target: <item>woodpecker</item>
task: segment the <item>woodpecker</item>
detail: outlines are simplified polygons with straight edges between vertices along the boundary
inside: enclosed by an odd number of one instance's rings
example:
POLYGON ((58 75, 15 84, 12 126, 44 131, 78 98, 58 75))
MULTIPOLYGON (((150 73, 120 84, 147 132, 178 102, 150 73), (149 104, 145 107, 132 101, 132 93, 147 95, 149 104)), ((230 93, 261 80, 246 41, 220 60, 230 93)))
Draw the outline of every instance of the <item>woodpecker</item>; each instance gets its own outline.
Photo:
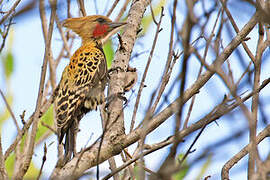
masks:
POLYGON ((70 60, 70 62, 64 69, 59 85, 59 90, 56 99, 56 124, 59 144, 61 144, 65 136, 65 141, 64 145, 65 153, 64 157, 66 162, 70 160, 75 151, 76 134, 77 134, 79 122, 86 113, 92 110, 97 110, 97 106, 104 102, 104 91, 107 81, 107 64, 105 55, 102 48, 103 41, 115 33, 127 23, 121 22, 113 22, 107 17, 99 15, 92 15, 94 16, 89 16, 77 18, 70 18, 63 21, 63 26, 73 31, 80 36, 82 40, 82 44, 80 48, 76 50, 70 60))

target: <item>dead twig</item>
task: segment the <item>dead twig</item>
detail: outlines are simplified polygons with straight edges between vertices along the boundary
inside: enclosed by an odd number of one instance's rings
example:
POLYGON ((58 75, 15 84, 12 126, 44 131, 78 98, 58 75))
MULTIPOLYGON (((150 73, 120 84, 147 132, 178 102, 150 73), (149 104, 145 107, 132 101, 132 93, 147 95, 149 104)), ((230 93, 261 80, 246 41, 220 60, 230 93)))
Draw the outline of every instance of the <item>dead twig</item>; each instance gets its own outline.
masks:
POLYGON ((44 147, 43 150, 44 154, 42 160, 42 164, 38 175, 37 180, 39 180, 41 176, 44 165, 47 158, 46 159, 47 152, 47 148, 46 143, 44 143, 44 147))
POLYGON ((135 122, 137 110, 138 110, 139 103, 142 91, 145 85, 144 84, 147 74, 149 68, 153 55, 156 45, 158 37, 160 30, 160 28, 163 16, 165 15, 163 13, 164 9, 162 6, 160 18, 158 23, 157 24, 156 32, 154 38, 152 46, 148 59, 144 72, 140 85, 137 96, 133 111, 133 113, 130 128, 130 133, 133 130, 135 122))
POLYGON ((109 17, 117 5, 120 0, 115 0, 113 4, 110 9, 106 15, 108 17, 109 17))
POLYGON ((7 99, 6 99, 4 94, 0 88, 0 93, 6 106, 8 111, 9 111, 10 114, 17 129, 17 130, 19 134, 20 130, 18 123, 12 110, 9 104, 8 103, 7 99))

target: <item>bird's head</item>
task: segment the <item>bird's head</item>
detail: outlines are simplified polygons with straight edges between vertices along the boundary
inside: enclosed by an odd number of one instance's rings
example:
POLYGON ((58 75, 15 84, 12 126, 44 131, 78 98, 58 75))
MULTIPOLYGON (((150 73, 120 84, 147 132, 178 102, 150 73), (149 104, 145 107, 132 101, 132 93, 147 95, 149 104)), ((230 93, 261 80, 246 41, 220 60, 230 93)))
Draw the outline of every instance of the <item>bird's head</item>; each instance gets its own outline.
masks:
POLYGON ((77 18, 69 18, 63 21, 63 26, 68 28, 70 29, 79 35, 82 39, 83 43, 84 43, 90 40, 97 40, 103 43, 112 35, 116 33, 120 28, 126 24, 125 22, 112 22, 108 17, 100 15, 92 15, 94 16, 89 16, 77 18))

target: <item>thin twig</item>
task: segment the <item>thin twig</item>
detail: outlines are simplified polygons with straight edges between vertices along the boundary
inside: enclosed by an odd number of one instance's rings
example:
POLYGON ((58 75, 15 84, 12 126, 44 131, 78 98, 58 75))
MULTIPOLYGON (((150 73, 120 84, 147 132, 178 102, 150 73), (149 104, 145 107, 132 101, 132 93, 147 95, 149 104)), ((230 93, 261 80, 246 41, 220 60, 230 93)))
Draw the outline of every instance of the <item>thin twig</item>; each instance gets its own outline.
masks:
POLYGON ((157 24, 156 32, 154 38, 152 46, 148 59, 144 72, 140 85, 137 96, 136 101, 134 107, 131 123, 130 128, 130 133, 133 130, 135 122, 137 110, 138 108, 141 95, 142 91, 144 87, 144 84, 147 74, 149 68, 153 55, 157 41, 158 36, 160 31, 160 26, 162 21, 162 17, 165 15, 163 13, 164 9, 162 6, 160 18, 158 23, 157 24))
POLYGON ((12 110, 9 104, 8 103, 7 99, 5 98, 4 94, 0 88, 0 93, 6 106, 8 111, 9 111, 10 114, 17 129, 17 130, 19 134, 20 130, 18 123, 12 110))
MULTIPOLYGON (((13 142, 8 148, 5 153, 4 158, 6 160, 8 156, 9 156, 11 152, 13 152, 15 148, 21 140, 24 135, 30 127, 33 122, 34 112, 30 117, 29 119, 24 125, 22 129, 18 134, 13 142)), ((42 107, 42 108, 39 113, 39 116, 42 117, 42 116, 48 109, 53 102, 56 95, 58 91, 58 88, 56 88, 53 92, 53 93, 50 98, 46 101, 45 100, 45 104, 42 107)))
POLYGON ((55 18, 57 1, 53 1, 52 3, 51 1, 51 14, 49 28, 46 44, 44 58, 41 72, 40 83, 39 88, 37 101, 35 111, 33 117, 33 123, 32 130, 30 134, 30 138, 28 142, 25 146, 24 156, 24 160, 22 162, 21 168, 15 176, 15 178, 22 177, 24 176, 29 167, 30 163, 31 162, 34 149, 34 146, 37 129, 38 126, 39 114, 41 107, 44 86, 46 74, 47 64, 50 57, 50 49, 54 20, 55 18))
MULTIPOLYGON (((221 2, 222 6, 224 9, 233 27, 237 34, 239 32, 239 28, 238 28, 236 23, 235 22, 233 17, 232 16, 225 3, 227 1, 222 0, 218 0, 221 2)), ((255 59, 255 58, 251 51, 249 49, 247 45, 243 40, 242 42, 242 46, 243 44, 244 49, 250 58, 254 63, 255 59)))
POLYGON ((7 10, 7 12, 2 18, 0 21, 0 25, 1 24, 9 17, 11 13, 13 13, 20 2, 22 0, 17 0, 10 9, 8 12, 7 10))
POLYGON ((78 5, 81 13, 82 13, 83 16, 86 16, 87 15, 86 12, 84 4, 84 0, 77 0, 77 3, 80 5, 78 5))
MULTIPOLYGON (((209 113, 195 123, 186 128, 181 131, 177 132, 179 133, 179 139, 183 138, 187 135, 188 135, 197 130, 200 129, 206 125, 217 120, 218 119, 222 116, 230 112, 240 105, 241 104, 246 101, 250 98, 256 93, 260 91, 270 83, 270 78, 264 80, 260 87, 257 90, 250 93, 241 99, 236 101, 228 106, 224 101, 222 102, 218 105, 209 113)), ((147 155, 168 145, 174 142, 174 136, 171 136, 160 142, 156 144, 151 145, 149 149, 143 152, 143 156, 147 155)), ((102 180, 106 180, 113 176, 114 173, 117 173, 128 166, 136 161, 140 158, 140 155, 136 155, 138 156, 133 156, 133 158, 120 166, 113 172, 112 172, 105 176, 102 180)), ((139 129, 138 128, 136 132, 131 133, 137 134, 139 133, 139 129)), ((152 132, 150 131, 155 128, 148 127, 150 128, 148 132, 152 132)), ((125 140, 129 140, 128 136, 125 140)), ((132 138, 132 136, 130 133, 130 138, 132 138)), ((155 122, 159 124, 161 123, 157 122, 155 122)), ((152 123, 154 123, 153 120, 152 123)))
MULTIPOLYGON (((165 169, 166 166, 169 167, 169 164, 173 164, 174 158, 178 144, 179 140, 177 132, 179 131, 182 113, 182 108, 183 106, 182 99, 180 99, 179 106, 179 110, 175 119, 175 123, 174 132, 175 136, 174 137, 174 142, 172 147, 171 147, 169 155, 167 156, 165 160, 160 167, 158 171, 158 174, 162 174, 162 176, 170 176, 168 173, 168 168, 165 169)), ((183 43, 184 49, 184 61, 182 65, 182 73, 181 71, 182 76, 184 75, 185 77, 182 77, 182 79, 180 87, 180 97, 182 97, 184 92, 186 78, 186 74, 187 60, 189 56, 188 54, 190 33, 191 29, 188 28, 186 36, 184 34, 183 38, 185 38, 185 42, 183 43)), ((176 19, 176 14, 177 0, 174 0, 173 7, 173 11, 171 27, 171 39, 170 44, 173 43, 174 32, 174 28, 176 19)), ((172 46, 171 44, 170 49, 172 46)), ((171 53, 170 51, 169 54, 171 53)))
POLYGON ((5 162, 2 149, 2 142, 1 133, 0 135, 0 178, 5 180, 8 179, 7 171, 5 167, 5 162))
POLYGON ((43 150, 44 154, 42 160, 42 164, 38 175, 37 180, 39 180, 41 176, 44 165, 47 158, 46 159, 47 152, 47 148, 46 143, 44 143, 44 147, 43 150))
POLYGON ((178 169, 181 167, 186 158, 187 158, 188 154, 190 154, 191 150, 199 138, 203 131, 206 127, 206 126, 207 125, 203 126, 199 133, 197 135, 188 149, 181 160, 179 162, 178 169))
POLYGON ((57 134, 57 131, 53 128, 48 125, 42 121, 41 120, 41 125, 49 129, 49 130, 55 134, 57 134))
MULTIPOLYGON (((258 109, 259 99, 259 95, 257 92, 252 98, 252 107, 251 105, 252 113, 252 121, 249 121, 249 132, 250 130, 249 137, 249 141, 251 145, 251 150, 249 154, 248 167, 248 175, 249 179, 251 179, 255 172, 255 164, 260 162, 259 161, 259 155, 258 150, 256 144, 257 124, 258 122, 258 109)), ((261 60, 263 52, 262 46, 264 41, 264 33, 262 33, 262 34, 258 32, 259 36, 258 40, 257 47, 254 64, 254 79, 253 90, 257 89, 259 87, 261 70, 261 60)), ((263 28, 261 23, 259 23, 259 31, 263 28)))
POLYGON ((71 56, 70 48, 69 48, 67 40, 65 36, 61 25, 59 19, 57 15, 56 16, 56 20, 55 18, 57 26, 57 27, 61 36, 61 37, 63 41, 63 46, 68 54, 69 59, 70 59, 72 55, 71 56))
POLYGON ((115 19, 115 21, 119 21, 120 19, 123 15, 130 1, 131 0, 126 0, 124 4, 120 10, 119 14, 118 15, 115 19))
MULTIPOLYGON (((215 34, 214 33, 215 28, 217 24, 219 17, 219 15, 221 11, 219 11, 216 19, 212 30, 209 38, 206 43, 206 45, 203 57, 204 63, 205 61, 207 56, 208 50, 209 47, 213 37, 214 37, 215 34)), ((186 118, 184 122, 183 129, 186 128, 190 117, 193 106, 195 101, 196 96, 195 94, 192 98, 191 103, 189 107, 188 112, 186 118)), ((202 63, 197 77, 197 80, 201 74, 203 66, 203 65, 202 63)), ((195 52, 197 52, 196 50, 195 52)))
MULTIPOLYGON (((229 180, 229 172, 231 168, 245 156, 252 151, 252 144, 250 143, 247 145, 240 151, 235 155, 228 161, 225 164, 222 169, 221 174, 223 180, 229 180)), ((261 141, 265 139, 265 138, 270 136, 270 125, 268 125, 264 130, 260 132, 258 136, 256 138, 256 144, 258 145, 261 141)))
POLYGON ((115 0, 112 6, 106 15, 108 17, 109 17, 117 5, 120 0, 115 0))
POLYGON ((0 48, 0 52, 2 52, 3 48, 4 48, 5 44, 9 31, 12 24, 13 17, 14 16, 10 17, 8 24, 4 27, 6 27, 5 30, 2 35, 2 43, 0 48))
POLYGON ((172 71, 172 69, 176 61, 180 56, 183 53, 181 53, 173 58, 172 58, 174 53, 173 50, 173 37, 174 33, 175 17, 176 6, 175 5, 176 1, 174 1, 174 7, 173 14, 171 18, 172 20, 171 27, 170 38, 168 54, 166 63, 164 71, 162 76, 162 80, 159 86, 158 86, 159 88, 156 99, 151 109, 150 114, 154 114, 155 111, 162 95, 169 81, 172 71), (173 64, 172 62, 173 60, 173 64))

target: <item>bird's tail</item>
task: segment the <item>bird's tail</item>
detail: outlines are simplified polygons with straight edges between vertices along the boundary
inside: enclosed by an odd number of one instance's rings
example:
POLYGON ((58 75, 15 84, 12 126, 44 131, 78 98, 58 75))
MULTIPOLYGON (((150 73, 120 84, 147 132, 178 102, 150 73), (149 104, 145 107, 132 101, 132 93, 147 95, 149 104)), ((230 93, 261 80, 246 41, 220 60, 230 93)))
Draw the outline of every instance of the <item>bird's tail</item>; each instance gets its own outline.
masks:
POLYGON ((71 160, 72 154, 73 156, 75 155, 76 139, 77 129, 75 124, 77 123, 72 123, 70 128, 67 131, 65 139, 65 143, 64 147, 65 151, 65 162, 67 162, 71 160))

